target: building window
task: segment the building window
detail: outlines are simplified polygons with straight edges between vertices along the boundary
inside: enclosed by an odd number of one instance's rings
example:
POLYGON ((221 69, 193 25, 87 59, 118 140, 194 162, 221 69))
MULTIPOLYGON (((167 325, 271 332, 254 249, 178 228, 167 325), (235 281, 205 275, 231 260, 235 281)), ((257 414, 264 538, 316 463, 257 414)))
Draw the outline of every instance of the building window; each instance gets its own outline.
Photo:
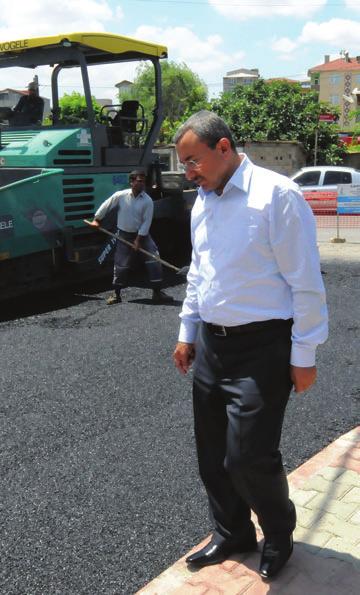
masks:
POLYGON ((334 105, 338 105, 340 102, 339 95, 330 95, 329 100, 330 103, 334 105))
POLYGON ((358 86, 360 83, 360 74, 354 76, 355 82, 358 86))
POLYGON ((341 75, 331 75, 329 80, 331 85, 339 85, 341 82, 341 75))

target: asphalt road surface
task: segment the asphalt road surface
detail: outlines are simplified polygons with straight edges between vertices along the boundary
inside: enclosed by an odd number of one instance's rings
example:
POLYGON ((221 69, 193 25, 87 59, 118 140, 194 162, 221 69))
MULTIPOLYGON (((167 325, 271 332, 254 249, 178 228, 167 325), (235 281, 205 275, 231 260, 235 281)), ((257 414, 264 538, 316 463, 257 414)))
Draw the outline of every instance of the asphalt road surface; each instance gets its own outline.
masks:
MULTIPOLYGON (((194 450, 190 391, 191 376, 184 378, 173 367, 171 353, 177 336, 179 307, 184 296, 185 284, 170 285, 168 290, 177 300, 172 306, 155 306, 150 303, 150 291, 140 287, 128 288, 123 305, 105 306, 106 286, 88 285, 65 293, 24 299, 1 308, 0 337, 1 344, 0 375, 1 385, 0 408, 1 434, 0 520, 1 540, 0 591, 2 595, 99 595, 132 594, 175 561, 210 532, 206 499, 198 477, 194 450)), ((319 379, 315 387, 306 394, 291 397, 284 428, 282 446, 286 469, 292 470, 337 437, 356 425, 360 394, 359 339, 360 333, 359 264, 360 244, 348 258, 345 247, 335 246, 324 257, 322 267, 327 288, 331 319, 331 339, 318 351, 319 379)))

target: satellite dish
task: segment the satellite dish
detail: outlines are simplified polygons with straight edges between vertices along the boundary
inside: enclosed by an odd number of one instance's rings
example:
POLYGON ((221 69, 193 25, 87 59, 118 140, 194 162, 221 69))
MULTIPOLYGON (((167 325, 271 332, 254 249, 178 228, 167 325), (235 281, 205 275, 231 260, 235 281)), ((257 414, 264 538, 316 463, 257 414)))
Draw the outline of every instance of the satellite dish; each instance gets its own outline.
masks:
POLYGON ((354 103, 354 98, 348 95, 344 94, 342 96, 345 101, 349 103, 354 103))
POLYGON ((360 94, 360 90, 356 87, 352 90, 351 94, 352 92, 352 95, 358 95, 360 94))

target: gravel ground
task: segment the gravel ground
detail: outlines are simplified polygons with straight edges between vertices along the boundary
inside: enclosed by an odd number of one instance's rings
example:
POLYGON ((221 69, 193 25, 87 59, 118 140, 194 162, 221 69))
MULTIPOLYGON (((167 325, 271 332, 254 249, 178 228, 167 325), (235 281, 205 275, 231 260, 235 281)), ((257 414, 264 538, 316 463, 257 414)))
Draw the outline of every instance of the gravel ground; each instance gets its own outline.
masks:
MULTIPOLYGON (((191 377, 182 378, 172 366, 171 354, 177 335, 179 309, 186 285, 170 285, 168 290, 177 300, 172 306, 154 306, 149 302, 150 291, 138 286, 127 289, 125 303, 110 307, 104 305, 105 286, 89 286, 59 295, 50 295, 15 302, 2 308, 0 377, 1 469, 0 523, 1 537, 0 591, 2 595, 99 595, 132 594, 176 560, 210 531, 206 501, 198 476, 194 450, 190 393, 191 377)), ((360 395, 360 369, 358 365, 360 326, 360 245, 322 243, 320 249, 331 317, 331 339, 318 351, 319 379, 312 391, 290 399, 284 428, 282 449, 287 470, 292 470, 336 438, 356 425, 360 395)))

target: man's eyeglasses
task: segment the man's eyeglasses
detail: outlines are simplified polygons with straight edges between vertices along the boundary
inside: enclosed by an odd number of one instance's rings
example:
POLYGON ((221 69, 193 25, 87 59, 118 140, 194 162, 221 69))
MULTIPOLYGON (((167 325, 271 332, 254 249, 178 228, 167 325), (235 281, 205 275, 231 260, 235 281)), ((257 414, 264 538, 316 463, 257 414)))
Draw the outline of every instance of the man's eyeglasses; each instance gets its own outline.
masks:
POLYGON ((198 168, 200 164, 200 160, 196 160, 195 159, 191 160, 187 160, 186 162, 182 163, 179 164, 180 169, 183 171, 188 171, 192 169, 196 169, 198 168))

